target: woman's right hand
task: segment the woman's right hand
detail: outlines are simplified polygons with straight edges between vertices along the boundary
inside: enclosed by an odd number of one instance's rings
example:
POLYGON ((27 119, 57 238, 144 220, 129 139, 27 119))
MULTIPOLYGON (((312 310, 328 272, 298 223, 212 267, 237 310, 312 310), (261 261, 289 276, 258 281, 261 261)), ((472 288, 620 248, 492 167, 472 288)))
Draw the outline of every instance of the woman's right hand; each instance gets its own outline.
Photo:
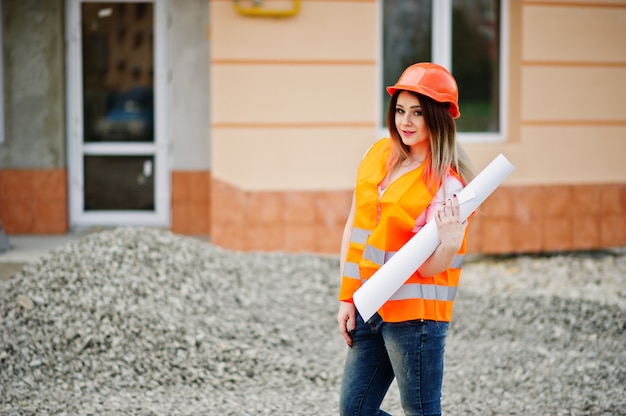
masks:
POLYGON ((347 344, 350 348, 352 345, 352 340, 348 332, 354 330, 356 327, 356 308, 354 304, 350 302, 341 301, 339 311, 337 317, 337 321, 339 326, 339 330, 341 334, 346 341, 347 344))

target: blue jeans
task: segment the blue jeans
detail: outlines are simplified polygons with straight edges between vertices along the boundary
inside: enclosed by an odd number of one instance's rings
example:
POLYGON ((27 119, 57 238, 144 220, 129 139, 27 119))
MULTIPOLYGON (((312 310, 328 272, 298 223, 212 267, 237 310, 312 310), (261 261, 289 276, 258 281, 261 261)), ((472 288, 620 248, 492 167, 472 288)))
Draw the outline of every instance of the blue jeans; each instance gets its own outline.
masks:
POLYGON ((346 359, 340 399, 340 414, 343 416, 390 415, 379 408, 395 376, 397 380, 402 405, 405 415, 410 416, 441 415, 441 392, 444 363, 444 352, 448 323, 428 320, 419 320, 396 323, 383 322, 380 316, 376 313, 366 324, 357 312, 357 323, 352 346, 349 350, 346 359))

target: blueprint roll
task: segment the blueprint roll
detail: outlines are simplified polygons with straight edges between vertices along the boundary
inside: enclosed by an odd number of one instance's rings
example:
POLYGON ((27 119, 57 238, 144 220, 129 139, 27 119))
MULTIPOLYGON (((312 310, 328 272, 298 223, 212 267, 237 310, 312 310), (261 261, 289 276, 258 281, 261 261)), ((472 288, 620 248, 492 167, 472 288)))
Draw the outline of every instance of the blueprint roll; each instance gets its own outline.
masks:
MULTIPOLYGON (((437 226, 434 220, 431 220, 400 249, 355 292, 353 296, 354 304, 365 321, 369 320, 383 304, 387 301, 432 254, 440 244, 437 226)), ((457 194, 460 207, 461 221, 465 221, 505 179, 515 168, 501 153, 457 194)))

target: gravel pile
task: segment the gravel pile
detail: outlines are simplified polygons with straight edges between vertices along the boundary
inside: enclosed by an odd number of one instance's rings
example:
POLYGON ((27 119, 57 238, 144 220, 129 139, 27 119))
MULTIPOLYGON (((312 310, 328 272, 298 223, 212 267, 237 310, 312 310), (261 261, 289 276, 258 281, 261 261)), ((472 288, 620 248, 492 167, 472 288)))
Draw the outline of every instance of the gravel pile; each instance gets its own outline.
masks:
MULTIPOLYGON (((0 415, 337 415, 338 394, 346 348, 336 329, 338 257, 276 253, 241 253, 224 250, 200 240, 157 230, 123 228, 91 235, 60 248, 0 284, 0 415)), ((443 406, 447 415, 626 415, 626 252, 618 251, 545 257, 475 258, 466 263, 447 345, 443 406)), ((386 411, 402 415, 395 384, 385 402, 386 411)))

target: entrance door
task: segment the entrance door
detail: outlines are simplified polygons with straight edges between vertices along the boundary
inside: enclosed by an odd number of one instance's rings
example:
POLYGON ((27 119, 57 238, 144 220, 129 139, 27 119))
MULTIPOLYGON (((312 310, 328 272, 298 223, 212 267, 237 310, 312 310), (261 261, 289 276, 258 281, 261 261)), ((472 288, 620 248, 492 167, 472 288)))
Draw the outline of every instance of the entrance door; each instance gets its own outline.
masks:
POLYGON ((68 66, 68 148, 70 187, 70 224, 75 226, 124 225, 169 226, 169 188, 167 179, 164 101, 165 82, 164 47, 165 25, 165 0, 141 1, 115 1, 67 0, 68 66))

